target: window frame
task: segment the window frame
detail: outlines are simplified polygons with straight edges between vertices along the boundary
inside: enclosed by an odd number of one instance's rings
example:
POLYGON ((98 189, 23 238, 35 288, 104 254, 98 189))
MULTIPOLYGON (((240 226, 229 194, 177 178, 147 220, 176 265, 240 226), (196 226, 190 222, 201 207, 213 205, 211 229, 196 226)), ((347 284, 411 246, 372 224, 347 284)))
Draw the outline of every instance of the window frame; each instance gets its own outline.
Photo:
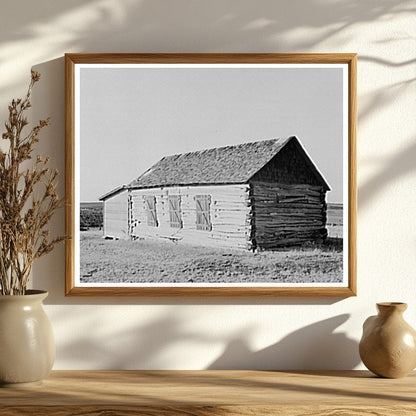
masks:
POLYGON ((212 224, 210 212, 211 204, 211 195, 204 194, 194 196, 195 202, 195 212, 196 216, 195 219, 196 229, 203 231, 212 231, 212 224), (203 222, 199 220, 204 219, 203 222))
POLYGON ((147 225, 153 227, 158 227, 159 223, 157 215, 157 201, 156 196, 152 195, 146 195, 145 198, 145 204, 147 216, 147 225))
POLYGON ((183 227, 182 213, 181 206, 181 196, 179 195, 168 195, 169 220, 169 223, 171 228, 175 228, 182 229, 183 227))

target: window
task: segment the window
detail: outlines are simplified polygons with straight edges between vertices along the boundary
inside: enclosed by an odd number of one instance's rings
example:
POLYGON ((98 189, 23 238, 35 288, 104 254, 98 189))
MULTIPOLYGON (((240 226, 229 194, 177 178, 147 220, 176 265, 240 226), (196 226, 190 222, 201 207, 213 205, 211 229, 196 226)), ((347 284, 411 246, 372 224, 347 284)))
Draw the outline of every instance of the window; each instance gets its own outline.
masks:
POLYGON ((145 198, 146 202, 147 220, 147 225, 157 227, 158 225, 156 209, 156 197, 154 196, 146 196, 145 198))
POLYGON ((212 230, 212 226, 210 218, 210 207, 211 199, 210 195, 195 195, 196 209, 196 228, 199 230, 205 230, 210 231, 212 230))
POLYGON ((178 195, 171 195, 168 197, 169 205, 169 209, 170 227, 175 228, 181 228, 184 226, 183 225, 181 217, 180 196, 178 195))

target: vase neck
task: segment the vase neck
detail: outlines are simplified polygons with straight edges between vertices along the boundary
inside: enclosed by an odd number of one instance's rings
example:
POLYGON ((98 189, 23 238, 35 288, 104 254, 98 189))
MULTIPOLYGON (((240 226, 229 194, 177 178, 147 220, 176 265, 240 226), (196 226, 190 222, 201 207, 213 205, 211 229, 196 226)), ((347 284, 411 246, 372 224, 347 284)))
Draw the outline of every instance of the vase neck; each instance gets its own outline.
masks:
POLYGON ((381 303, 377 303, 377 308, 379 312, 380 315, 384 316, 397 315, 397 314, 402 315, 405 310, 407 309, 407 305, 406 303, 396 302, 385 302, 381 303))

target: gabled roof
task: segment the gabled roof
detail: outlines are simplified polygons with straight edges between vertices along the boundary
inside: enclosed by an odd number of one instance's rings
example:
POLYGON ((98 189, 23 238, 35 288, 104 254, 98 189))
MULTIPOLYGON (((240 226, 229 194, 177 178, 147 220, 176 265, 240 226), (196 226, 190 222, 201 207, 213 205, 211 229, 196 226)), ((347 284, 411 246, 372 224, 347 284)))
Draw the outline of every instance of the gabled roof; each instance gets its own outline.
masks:
POLYGON ((100 201, 103 201, 127 189, 127 185, 121 185, 111 190, 99 198, 100 201))
POLYGON ((164 157, 136 179, 131 182, 127 187, 136 189, 166 186, 191 185, 232 184, 246 183, 291 141, 297 141, 299 151, 303 153, 307 161, 318 180, 328 191, 330 188, 296 137, 292 136, 287 138, 266 140, 198 151, 164 157))

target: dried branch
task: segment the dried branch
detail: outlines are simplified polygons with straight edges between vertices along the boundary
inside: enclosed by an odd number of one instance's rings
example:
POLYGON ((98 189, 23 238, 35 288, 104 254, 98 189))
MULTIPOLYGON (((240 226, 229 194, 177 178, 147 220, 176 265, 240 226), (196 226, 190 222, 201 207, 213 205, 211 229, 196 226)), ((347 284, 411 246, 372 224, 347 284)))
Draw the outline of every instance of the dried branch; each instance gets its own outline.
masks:
POLYGON ((39 132, 50 123, 50 119, 41 120, 25 135, 23 134, 28 122, 24 114, 27 109, 31 107, 30 99, 33 86, 40 78, 40 74, 35 71, 31 71, 31 79, 26 96, 22 99, 12 100, 9 106, 9 117, 5 124, 5 131, 0 138, 0 295, 21 295, 25 293, 28 283, 33 262, 40 257, 52 251, 56 244, 64 240, 64 235, 52 239, 46 227, 53 216, 57 208, 63 205, 63 200, 58 197, 56 190, 58 171, 49 169, 49 157, 37 156, 31 168, 23 168, 23 164, 32 158, 34 147, 39 140, 39 132), (34 198, 35 188, 38 196, 34 198))

